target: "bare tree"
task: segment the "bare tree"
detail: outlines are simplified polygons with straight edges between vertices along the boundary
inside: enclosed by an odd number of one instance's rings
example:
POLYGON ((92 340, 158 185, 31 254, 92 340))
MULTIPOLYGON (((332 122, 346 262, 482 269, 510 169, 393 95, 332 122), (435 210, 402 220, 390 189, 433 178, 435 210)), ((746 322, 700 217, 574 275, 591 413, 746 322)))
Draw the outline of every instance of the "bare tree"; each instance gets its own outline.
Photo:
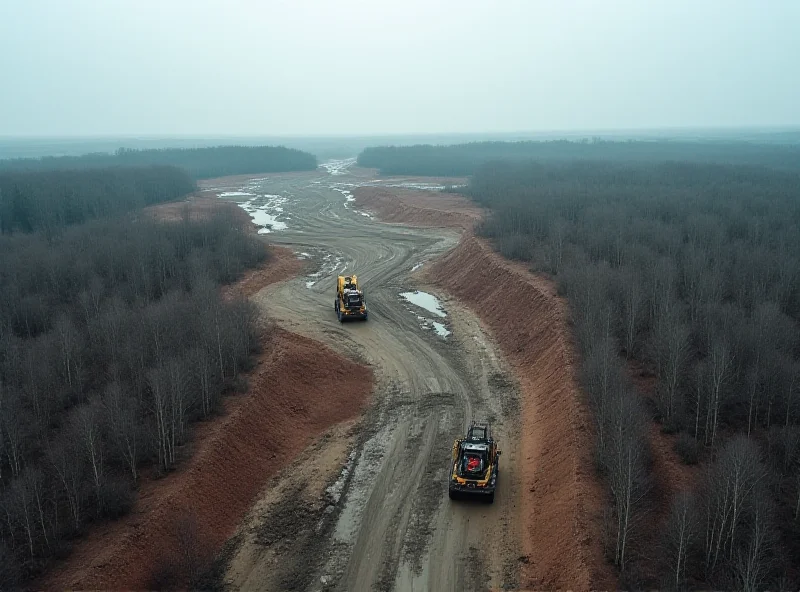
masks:
POLYGON ((50 538, 48 535, 48 531, 45 508, 46 500, 49 485, 46 480, 43 471, 37 467, 28 470, 24 477, 28 489, 32 494, 35 511, 44 541, 46 547, 50 549, 50 538))
POLYGON ((772 542, 771 506, 768 491, 760 491, 753 495, 747 525, 747 542, 737 551, 733 567, 733 573, 737 589, 746 592, 756 592, 764 589, 764 584, 771 567, 768 553, 772 542))
POLYGON ((6 440, 4 432, 4 405, 7 391, 1 378, 0 379, 0 482, 2 484, 4 463, 3 458, 5 455, 6 440))
POLYGON ((2 426, 2 432, 5 438, 5 449, 12 475, 17 478, 22 470, 25 451, 29 434, 27 426, 27 413, 17 392, 9 391, 5 399, 1 411, 0 422, 2 426))
POLYGON ((125 462, 134 482, 138 480, 138 466, 141 456, 143 441, 139 406, 137 399, 126 395, 121 385, 117 382, 112 382, 107 386, 103 400, 106 422, 109 427, 109 433, 114 446, 125 462))
POLYGON ((692 385, 692 401, 694 405, 695 422, 694 431, 695 442, 699 442, 700 418, 703 413, 704 403, 710 399, 707 394, 709 390, 708 383, 708 378, 709 374, 706 362, 703 361, 696 364, 693 370, 692 376, 693 380, 692 385))
POLYGON ((613 341, 609 339, 599 339, 586 355, 584 365, 584 378, 591 405, 594 413, 597 430, 597 447, 599 456, 604 459, 609 441, 613 434, 609 433, 612 425, 613 397, 623 386, 620 367, 613 341))
POLYGON ((689 358, 689 344, 690 332, 689 327, 682 322, 680 311, 677 304, 663 306, 654 329, 652 343, 653 354, 656 362, 658 381, 658 389, 657 394, 660 411, 668 424, 673 423, 677 416, 682 415, 682 399, 680 395, 680 389, 685 367, 689 358))
POLYGON ((10 487, 11 508, 18 526, 23 532, 30 555, 34 557, 40 545, 39 540, 41 535, 46 548, 50 546, 45 517, 45 484, 43 474, 37 469, 27 468, 19 478, 13 481, 10 487))
POLYGON ((58 339, 61 355, 61 370, 62 376, 66 383, 71 387, 78 378, 77 374, 78 368, 78 332, 73 322, 67 316, 63 315, 56 320, 55 329, 58 339))
POLYGON ((798 463, 795 468, 795 481, 796 491, 795 502, 794 517, 796 522, 800 517, 800 463, 798 463))
POLYGON ((215 410, 217 403, 217 390, 214 383, 213 368, 213 359, 206 349, 202 346, 193 348, 189 355, 198 385, 201 411, 202 417, 207 418, 215 410))
POLYGON ((724 338, 720 338, 712 344, 707 366, 710 376, 709 404, 706 425, 706 443, 713 445, 716 438, 720 409, 725 393, 725 386, 732 376, 732 368, 734 359, 732 349, 724 338))
POLYGON ((35 555, 34 545, 37 537, 36 530, 36 519, 33 496, 29 488, 29 480, 20 477, 12 482, 10 491, 12 512, 17 525, 24 534, 30 557, 35 555))
POLYGON ((742 517, 753 502, 754 492, 766 475, 766 470, 761 460, 757 445, 743 436, 734 436, 723 448, 718 459, 709 474, 704 495, 706 516, 705 549, 706 568, 708 573, 713 573, 721 558, 733 560, 737 546, 742 517))
POLYGON ((611 413, 610 443, 606 452, 606 460, 617 522, 617 529, 615 551, 615 563, 621 571, 625 571, 627 544, 637 517, 636 513, 647 490, 647 477, 646 464, 649 452, 643 433, 645 422, 638 400, 635 396, 623 390, 613 397, 613 409, 611 413))
POLYGON ((795 405, 795 398, 797 393, 800 388, 800 362, 796 361, 788 360, 785 363, 785 373, 786 377, 784 385, 785 417, 785 425, 788 426, 790 422, 791 412, 795 405))
POLYGON ((225 380, 224 345, 225 338, 224 331, 224 313, 222 305, 217 296, 216 291, 212 283, 201 279, 197 283, 193 296, 193 303, 198 311, 207 321, 204 337, 204 341, 209 345, 209 350, 214 352, 219 375, 221 380, 225 380))
POLYGON ((68 433, 64 433, 47 447, 47 456, 66 497, 74 531, 79 531, 83 520, 83 512, 85 496, 84 491, 84 477, 86 473, 85 454, 79 447, 77 439, 68 433))
POLYGON ((621 273, 622 301, 622 310, 621 314, 623 329, 623 345, 627 358, 631 358, 635 351, 637 339, 642 323, 642 317, 644 313, 645 299, 639 280, 634 271, 624 267, 621 273))
POLYGON ((693 493, 686 491, 680 491, 672 501, 670 512, 666 525, 665 533, 667 556, 671 570, 671 578, 676 590, 684 586, 687 559, 692 551, 697 535, 697 530, 699 524, 695 497, 693 493))
POLYGON ((550 269, 551 273, 558 275, 562 267, 564 255, 564 249, 567 236, 567 223, 559 216, 552 220, 549 227, 549 235, 550 269))
POLYGON ((163 367, 159 367, 148 371, 148 381, 150 396, 150 407, 155 425, 155 433, 157 442, 155 447, 158 451, 158 457, 159 465, 162 470, 169 470, 174 460, 174 453, 171 448, 169 413, 169 393, 168 378, 163 367))
POLYGON ((190 406, 190 400, 184 368, 187 366, 183 360, 173 358, 167 362, 166 369, 168 377, 170 424, 170 432, 172 456, 172 460, 174 464, 177 447, 185 441, 187 422, 187 416, 190 406))
POLYGON ((79 445, 89 464, 93 484, 99 510, 102 503, 101 491, 105 477, 105 446, 100 405, 96 399, 87 404, 83 405, 76 410, 71 418, 73 427, 72 433, 77 436, 79 445))

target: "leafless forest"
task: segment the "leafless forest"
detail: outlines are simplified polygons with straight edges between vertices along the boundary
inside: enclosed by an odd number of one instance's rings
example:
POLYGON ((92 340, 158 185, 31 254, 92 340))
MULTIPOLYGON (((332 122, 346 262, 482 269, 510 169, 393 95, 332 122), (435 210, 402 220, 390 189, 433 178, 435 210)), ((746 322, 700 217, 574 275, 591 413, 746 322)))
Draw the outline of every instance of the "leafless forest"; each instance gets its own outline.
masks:
POLYGON ((8 588, 35 575, 50 558, 64 555, 91 523, 115 518, 130 510, 142 473, 157 476, 174 469, 191 434, 191 424, 217 412, 223 393, 242 389, 239 376, 258 347, 253 310, 245 300, 223 300, 218 288, 266 259, 265 245, 241 227, 241 219, 221 213, 200 219, 185 218, 175 222, 158 222, 134 209, 148 204, 172 199, 195 188, 185 172, 157 167, 2 174, 3 235, 0 239, 0 526, 0 587, 8 588))
POLYGON ((583 162, 567 164, 488 164, 476 171, 468 193, 493 211, 482 230, 507 257, 529 261, 536 270, 554 275, 571 305, 575 334, 582 357, 582 376, 596 422, 596 463, 611 495, 606 551, 629 586, 707 586, 750 590, 790 583, 779 576, 794 577, 800 528, 800 369, 798 333, 800 298, 800 177, 794 173, 753 167, 679 163, 621 164, 583 162), (671 495, 669 516, 662 525, 652 523, 658 501, 653 488, 649 433, 652 419, 664 433, 679 433, 675 449, 683 463, 701 465, 700 477, 671 495), (634 366, 643 367, 656 381, 651 393, 638 393, 630 374, 634 366), (654 549, 652 531, 663 532, 654 549), (665 558, 652 574, 657 557, 665 558))

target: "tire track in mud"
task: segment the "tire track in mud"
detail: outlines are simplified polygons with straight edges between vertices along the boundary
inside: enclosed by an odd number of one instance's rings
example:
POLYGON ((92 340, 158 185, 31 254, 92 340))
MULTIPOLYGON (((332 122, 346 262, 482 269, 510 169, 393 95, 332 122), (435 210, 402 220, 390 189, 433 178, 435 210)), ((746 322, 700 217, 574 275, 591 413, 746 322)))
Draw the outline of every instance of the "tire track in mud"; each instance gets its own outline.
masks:
MULTIPOLYGON (((303 278, 270 287, 253 297, 258 307, 285 328, 313 338, 372 366, 377 384, 372 406, 361 422, 361 430, 352 452, 353 463, 341 497, 327 516, 330 526, 317 535, 318 545, 304 545, 307 535, 297 536, 296 542, 280 549, 280 569, 274 572, 253 566, 253 577, 238 576, 243 588, 284 589, 290 582, 295 590, 461 590, 514 587, 517 579, 514 563, 520 533, 514 515, 520 490, 514 471, 519 428, 515 411, 517 391, 501 360, 476 318, 455 302, 444 301, 452 334, 445 340, 421 328, 416 316, 400 298, 399 293, 415 286, 410 274, 413 265, 432 259, 456 245, 459 235, 453 230, 381 224, 356 212, 332 185, 349 180, 345 174, 333 178, 321 173, 261 179, 257 192, 294 196, 283 205, 291 221, 287 230, 269 234, 270 241, 312 254, 316 262, 341 260, 341 266, 322 268, 308 288, 303 278), (491 420, 504 455, 495 504, 450 502, 446 496, 451 443, 472 418, 491 420), (335 275, 342 272, 359 274, 371 315, 368 323, 339 324, 333 313, 335 275)), ((291 516, 309 506, 289 487, 275 506, 291 516)), ((301 533, 309 529, 299 520, 292 521, 301 533)))

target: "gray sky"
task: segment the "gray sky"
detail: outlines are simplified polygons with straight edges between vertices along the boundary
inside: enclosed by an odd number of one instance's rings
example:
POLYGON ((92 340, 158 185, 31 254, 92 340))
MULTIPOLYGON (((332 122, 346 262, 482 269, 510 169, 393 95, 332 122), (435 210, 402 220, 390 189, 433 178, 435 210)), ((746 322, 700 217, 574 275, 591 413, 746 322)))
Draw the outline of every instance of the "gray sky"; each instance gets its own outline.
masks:
POLYGON ((0 135, 101 135, 346 134, 616 129, 800 124, 800 0, 707 1, 447 0, 0 0, 0 135))

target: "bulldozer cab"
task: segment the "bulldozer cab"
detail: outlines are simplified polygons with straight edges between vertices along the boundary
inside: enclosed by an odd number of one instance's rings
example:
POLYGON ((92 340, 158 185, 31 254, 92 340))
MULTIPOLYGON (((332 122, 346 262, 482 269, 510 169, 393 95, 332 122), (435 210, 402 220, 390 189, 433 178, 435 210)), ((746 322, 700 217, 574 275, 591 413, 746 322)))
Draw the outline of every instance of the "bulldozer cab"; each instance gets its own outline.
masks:
POLYGON ((462 447, 462 452, 458 469, 461 476, 474 479, 482 477, 490 463, 490 451, 488 445, 484 444, 473 444, 466 442, 462 447))
POLYGON ((448 488, 450 499, 456 499, 463 495, 477 495, 482 497, 490 503, 494 501, 498 471, 498 460, 500 453, 494 440, 488 422, 481 422, 473 421, 469 426, 464 437, 455 440, 452 452, 452 472, 448 488))
POLYGON ((339 292, 344 294, 344 291, 358 291, 358 283, 357 276, 353 275, 353 276, 338 276, 339 292))
POLYGON ((456 441, 453 448, 453 457, 456 462, 456 471, 461 478, 473 479, 480 478, 494 461, 495 456, 500 454, 492 437, 491 429, 488 422, 473 421, 470 425, 464 438, 456 441))

